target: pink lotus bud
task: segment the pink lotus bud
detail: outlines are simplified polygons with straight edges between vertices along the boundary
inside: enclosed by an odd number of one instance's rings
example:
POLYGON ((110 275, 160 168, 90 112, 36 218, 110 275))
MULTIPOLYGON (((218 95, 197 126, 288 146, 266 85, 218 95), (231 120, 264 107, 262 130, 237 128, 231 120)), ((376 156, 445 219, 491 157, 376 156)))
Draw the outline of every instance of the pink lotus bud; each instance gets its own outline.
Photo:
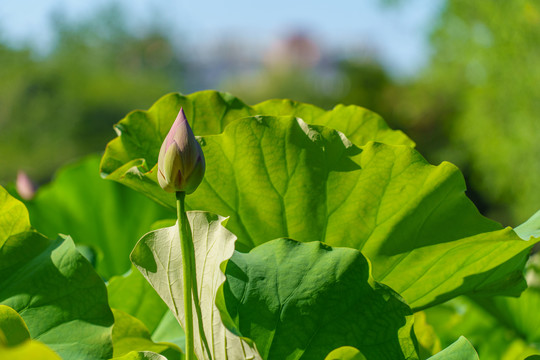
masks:
POLYGON ((168 192, 174 192, 183 191, 187 194, 194 192, 201 182, 203 178, 205 170, 205 159, 200 145, 195 138, 182 109, 181 108, 179 113, 164 141, 161 147, 158 160, 158 182, 163 189, 168 192))
POLYGON ((16 189, 22 199, 26 200, 30 200, 34 197, 35 191, 35 187, 31 180, 25 172, 20 169, 17 174, 16 185, 16 189))

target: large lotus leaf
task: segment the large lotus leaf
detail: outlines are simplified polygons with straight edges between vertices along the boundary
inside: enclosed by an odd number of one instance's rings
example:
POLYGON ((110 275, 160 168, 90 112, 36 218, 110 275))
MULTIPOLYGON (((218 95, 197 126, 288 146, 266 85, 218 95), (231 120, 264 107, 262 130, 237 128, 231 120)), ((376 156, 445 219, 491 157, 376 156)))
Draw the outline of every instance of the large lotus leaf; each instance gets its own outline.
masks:
POLYGON ((121 310, 137 318, 152 332, 159 326, 161 319, 168 310, 167 306, 137 269, 135 269, 122 276, 115 276, 107 283, 107 289, 111 308, 121 310))
POLYGON ((47 346, 39 341, 33 340, 29 340, 25 342, 13 347, 2 347, 0 344, 0 359, 13 360, 62 360, 58 354, 57 354, 47 346))
POLYGON ((528 240, 532 237, 540 237, 540 211, 538 211, 525 222, 515 228, 516 233, 523 239, 528 240))
POLYGON ((129 353, 119 357, 115 357, 115 358, 111 360, 170 360, 168 359, 162 355, 154 352, 148 351, 133 351, 129 353))
POLYGON ((492 297, 480 297, 480 296, 455 299, 448 303, 427 310, 428 320, 433 324, 444 343, 458 334, 462 334, 472 341, 483 360, 496 359, 514 360, 523 359, 528 355, 540 353, 540 315, 538 311, 540 307, 539 271, 540 254, 535 254, 529 259, 526 276, 529 286, 518 298, 514 298, 498 296, 492 297))
POLYGON ((530 287, 523 292, 519 298, 514 298, 498 296, 489 298, 479 297, 471 298, 486 311, 498 321, 502 326, 510 329, 521 338, 530 344, 536 344, 540 353, 540 315, 538 309, 540 309, 540 289, 534 287, 530 287))
POLYGON ((184 349, 184 334, 182 329, 167 306, 138 270, 135 269, 124 276, 117 276, 112 278, 107 285, 110 306, 115 309, 121 310, 141 321, 146 327, 151 335, 152 340, 156 342, 171 342, 184 349))
POLYGON ((61 356, 70 359, 108 359, 112 353, 111 330, 113 323, 113 317, 107 301, 105 285, 89 263, 76 249, 72 240, 67 237, 51 241, 31 229, 28 214, 22 203, 8 195, 4 188, 0 188, 0 303, 9 306, 19 313, 28 327, 31 337, 46 344, 61 356))
POLYGON ((371 278, 369 261, 357 250, 348 248, 333 248, 319 242, 302 243, 287 239, 277 239, 259 246, 248 253, 235 252, 226 268, 227 281, 218 297, 218 306, 222 311, 222 320, 237 333, 254 341, 263 359, 322 359, 337 346, 355 346, 367 359, 417 359, 414 343, 410 336, 413 319, 411 310, 395 292, 371 278))
POLYGON ((30 359, 37 360, 61 360, 57 354, 41 342, 35 340, 31 340, 28 329, 24 321, 16 311, 8 306, 4 305, 0 305, 0 359, 19 360, 26 360, 30 359))
MULTIPOLYGON (((465 337, 461 336, 458 340, 453 343, 446 348, 435 355, 428 358, 427 360, 480 360, 474 348, 465 337)), ((341 347, 334 350, 324 359, 326 360, 363 360, 367 358, 356 348, 347 346, 345 347, 341 347)))
POLYGON ((441 342, 432 326, 426 321, 426 316, 424 311, 419 311, 414 314, 414 331, 417 341, 418 341, 419 353, 420 358, 423 359, 427 358, 441 351, 441 342))
MULTIPOLYGON (((501 306, 497 309, 502 313, 495 316, 483 306, 467 297, 460 297, 441 305, 436 306, 426 310, 427 320, 434 328, 444 346, 449 345, 456 336, 463 335, 467 337, 477 350, 481 360, 520 360, 530 355, 540 353, 540 349, 535 347, 534 343, 527 340, 530 334, 520 333, 514 325, 500 321, 501 315, 508 310, 501 306)), ((531 318, 531 322, 524 317, 517 316, 513 319, 513 323, 518 323, 529 328, 538 323, 538 307, 533 308, 526 305, 530 290, 524 291, 519 299, 515 299, 522 303, 527 315, 531 318)), ((507 316, 512 314, 507 312, 507 316)))
POLYGON ((471 344, 465 337, 461 336, 460 338, 442 351, 433 356, 428 359, 431 360, 479 360, 478 354, 476 352, 474 348, 471 344))
POLYGON ((125 355, 132 351, 151 351, 163 355, 169 360, 182 360, 182 353, 179 347, 171 343, 159 342, 159 343, 152 341, 150 332, 142 322, 129 314, 117 309, 113 309, 115 321, 112 333, 114 356, 117 357, 125 355))
POLYGON ((3 187, 0 187, 0 247, 3 247, 8 239, 15 234, 23 233, 30 230, 30 224, 27 210, 22 202, 15 200, 3 187))
MULTIPOLYGON (((472 297, 475 303, 471 310, 476 311, 493 318, 498 328, 504 331, 505 340, 501 343, 496 344, 497 339, 490 333, 486 330, 486 335, 483 340, 488 340, 483 345, 483 349, 490 345, 489 350, 494 360, 496 355, 493 353, 491 348, 507 345, 506 349, 500 352, 500 359, 507 360, 519 360, 524 358, 529 355, 540 354, 540 315, 538 311, 540 307, 540 289, 533 287, 529 287, 523 292, 519 298, 513 298, 498 296, 490 298, 478 297, 472 297)), ((488 356, 482 356, 482 359, 490 360, 488 356)))
POLYGON ((5 305, 0 305, 0 345, 8 347, 9 346, 16 346, 30 339, 30 334, 24 321, 16 311, 10 307, 5 305))
MULTIPOLYGON (((208 359, 260 359, 258 353, 250 344, 228 330, 221 321, 219 311, 215 304, 216 295, 219 288, 226 278, 220 267, 233 255, 236 237, 228 231, 221 224, 226 220, 216 215, 202 212, 188 212, 188 218, 192 228, 195 253, 197 281, 196 289, 199 301, 193 304, 194 320, 195 351, 199 360, 208 359), (199 330, 204 328, 204 334, 199 330)), ((134 249, 131 256, 132 261, 158 293, 175 315, 179 323, 184 327, 184 312, 183 308, 181 251, 178 228, 177 224, 171 227, 150 232, 141 238, 134 249)))
POLYGON ((178 94, 169 94, 160 99, 147 111, 134 111, 130 113, 116 125, 115 129, 119 136, 108 144, 101 165, 102 174, 113 180, 119 181, 145 194, 162 204, 174 207, 175 197, 160 190, 158 185, 154 167, 157 163, 157 159, 160 147, 175 118, 182 106, 195 134, 201 135, 220 134, 230 122, 244 117, 256 115, 288 115, 302 118, 306 123, 330 126, 344 133, 357 145, 362 145, 369 141, 375 141, 392 144, 401 144, 414 146, 414 142, 400 131, 391 130, 379 116, 366 109, 356 106, 338 106, 332 110, 327 111, 312 105, 286 100, 272 100, 250 107, 237 98, 229 94, 213 91, 204 91, 185 96, 178 94))
MULTIPOLYGON (((203 183, 187 201, 189 209, 200 209, 230 216, 229 227, 238 237, 237 249, 246 251, 263 242, 280 237, 290 237, 302 241, 317 239, 333 245, 353 247, 361 250, 373 261, 374 277, 395 289, 416 309, 442 302, 459 294, 474 292, 517 295, 524 287, 521 272, 529 248, 534 244, 521 241, 513 231, 482 217, 464 193, 465 185, 462 175, 452 164, 444 163, 436 167, 430 165, 410 147, 369 143, 359 148, 353 145, 341 133, 322 127, 310 126, 301 120, 258 116, 231 122, 222 135, 204 137, 200 139, 207 162, 207 171, 203 183)), ((148 146, 148 136, 135 126, 128 131, 130 140, 138 133, 139 140, 131 142, 134 150, 113 169, 107 164, 124 135, 112 142, 102 162, 102 168, 109 176, 143 192, 160 202, 174 208, 174 196, 161 190, 156 182, 154 165, 160 145, 148 146)), ((167 107, 158 103, 146 114, 152 121, 142 122, 150 126, 163 122, 159 116, 149 116, 167 107)), ((159 129, 166 132, 168 122, 159 129)))
POLYGON ((183 330, 180 326, 176 318, 172 312, 168 309, 164 316, 160 320, 160 322, 157 327, 152 334, 153 341, 174 343, 185 352, 185 335, 183 330))
MULTIPOLYGON (((245 251, 274 238, 288 237, 303 241, 319 240, 334 246, 345 246, 361 250, 372 260, 374 277, 395 289, 416 309, 436 304, 463 293, 499 293, 517 295, 523 288, 522 270, 532 243, 523 241, 511 230, 483 217, 464 193, 466 185, 457 167, 445 162, 438 166, 429 165, 413 148, 372 143, 357 148, 340 133, 328 128, 308 125, 301 120, 289 117, 255 117, 242 119, 230 124, 221 135, 203 137, 201 141, 207 162, 207 171, 199 189, 187 199, 188 207, 231 216, 227 227, 238 236, 237 250, 245 251)), ((167 194, 158 187, 158 194, 167 194)))
POLYGON ((344 346, 336 349, 329 353, 325 359, 326 360, 366 360, 366 357, 357 349, 353 347, 348 346, 344 346))
MULTIPOLYGON (((414 147, 415 143, 400 131, 390 130, 387 124, 379 115, 364 108, 352 105, 348 106, 342 105, 337 105, 332 111, 325 111, 314 106, 289 100, 269 100, 253 106, 257 115, 284 116, 292 116, 300 118, 308 124, 317 125, 323 125, 337 130, 345 134, 350 141, 357 145, 363 145, 371 141, 380 142, 393 145, 406 145, 414 147)), ((208 135, 205 133, 200 133, 200 135, 208 135)))
POLYGON ((34 227, 47 236, 53 239, 59 233, 69 234, 77 244, 82 244, 92 247, 99 254, 96 267, 99 274, 106 278, 125 273, 130 267, 129 254, 137 240, 147 231, 155 220, 175 215, 138 193, 118 184, 101 179, 99 175, 99 156, 93 155, 60 170, 53 181, 39 189, 34 199, 26 204, 34 227))

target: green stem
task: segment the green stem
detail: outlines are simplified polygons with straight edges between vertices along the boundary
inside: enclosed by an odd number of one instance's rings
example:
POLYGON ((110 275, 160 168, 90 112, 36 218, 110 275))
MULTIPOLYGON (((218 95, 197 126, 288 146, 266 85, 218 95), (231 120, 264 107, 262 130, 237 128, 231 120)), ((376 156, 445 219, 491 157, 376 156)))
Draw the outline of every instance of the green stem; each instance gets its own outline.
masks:
MULTIPOLYGON (((204 346, 203 353, 206 349, 206 353, 209 359, 212 360, 212 353, 205 335, 203 321, 202 312, 198 295, 198 290, 196 274, 196 270, 195 263, 196 265, 195 256, 195 251, 193 247, 191 251, 192 259, 191 258, 192 269, 192 273, 195 274, 192 279, 192 284, 193 294, 192 292, 194 303, 195 309, 197 317, 196 321, 198 322, 199 330, 199 334, 201 342, 201 346, 204 346)), ((193 240, 190 244, 193 246, 193 240)))
POLYGON ((178 224, 182 255, 183 275, 183 296, 184 302, 185 324, 184 328, 186 343, 186 360, 195 360, 194 351, 193 317, 192 304, 192 300, 193 280, 194 274, 193 270, 196 265, 191 263, 194 259, 191 229, 186 215, 184 201, 185 203, 185 192, 176 192, 178 224))

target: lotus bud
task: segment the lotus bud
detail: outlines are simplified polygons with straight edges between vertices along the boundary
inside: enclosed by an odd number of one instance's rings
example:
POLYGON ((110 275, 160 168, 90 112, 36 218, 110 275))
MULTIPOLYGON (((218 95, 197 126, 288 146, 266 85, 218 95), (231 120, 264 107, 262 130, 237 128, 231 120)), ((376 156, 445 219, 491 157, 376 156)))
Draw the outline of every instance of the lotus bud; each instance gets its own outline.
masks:
POLYGON ((22 199, 26 200, 30 200, 35 196, 36 189, 34 185, 27 174, 23 170, 19 170, 17 174, 16 183, 16 189, 22 199))
POLYGON ((200 145, 195 138, 186 118, 182 108, 179 113, 164 141, 161 147, 158 160, 158 181, 161 187, 166 191, 171 193, 182 191, 188 194, 194 192, 201 182, 203 178, 205 170, 205 159, 200 145))

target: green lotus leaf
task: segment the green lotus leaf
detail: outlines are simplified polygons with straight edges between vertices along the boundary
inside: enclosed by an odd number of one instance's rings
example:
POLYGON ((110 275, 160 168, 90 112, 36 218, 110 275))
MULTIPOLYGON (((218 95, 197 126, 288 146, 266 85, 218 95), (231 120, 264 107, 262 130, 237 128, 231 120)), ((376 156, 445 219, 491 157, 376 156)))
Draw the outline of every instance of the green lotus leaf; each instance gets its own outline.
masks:
POLYGON ((154 352, 148 351, 133 351, 126 354, 124 355, 119 357, 115 357, 115 358, 111 360, 169 360, 164 356, 160 354, 154 352))
MULTIPOLYGON (((42 342, 64 358, 71 359, 109 359, 112 354, 111 330, 113 323, 113 317, 107 302, 107 296, 104 283, 93 269, 91 264, 77 251, 73 242, 69 237, 60 237, 54 241, 49 240, 31 228, 27 211, 21 202, 8 195, 6 189, 0 188, 0 304, 9 306, 17 312, 25 322, 32 339, 42 342)), ((40 345, 30 345, 32 351, 39 351, 40 345)))
POLYGON ((525 240, 529 240, 532 237, 536 238, 540 237, 540 211, 538 211, 525 222, 515 228, 516 233, 525 240))
POLYGON ((0 359, 19 360, 62 360, 60 356, 54 352, 51 348, 40 342, 35 340, 29 340, 16 346, 4 348, 5 347, 0 346, 0 359))
MULTIPOLYGON (((480 360, 474 348, 465 337, 461 337, 448 347, 435 355, 427 359, 429 360, 480 360)), ((335 349, 324 360, 363 360, 367 358, 357 349, 353 347, 346 346, 335 349)))
POLYGON ((357 349, 353 347, 348 346, 344 346, 336 349, 329 353, 325 359, 326 360, 366 360, 366 357, 357 349))
POLYGON ((498 296, 491 297, 479 296, 460 297, 449 302, 426 310, 427 317, 444 344, 448 345, 453 339, 461 334, 467 337, 474 345, 483 360, 506 360, 523 359, 529 355, 540 353, 540 316, 538 311, 540 307, 539 270, 540 254, 536 253, 529 259, 526 276, 529 286, 518 298, 498 296))
POLYGON ((0 305, 0 345, 9 347, 18 345, 30 339, 30 334, 24 321, 16 311, 10 307, 5 305, 0 305))
POLYGON ((222 311, 222 320, 238 334, 253 340, 263 359, 322 359, 337 346, 354 346, 368 359, 418 359, 411 333, 413 318, 411 310, 395 292, 371 278, 369 261, 357 250, 346 248, 333 248, 319 242, 300 243, 289 239, 277 239, 259 246, 247 253, 235 252, 226 268, 227 281, 224 285, 222 294, 218 295, 218 306, 222 311))
MULTIPOLYGON (((414 358, 415 348, 410 336, 412 323, 411 311, 393 291, 373 281, 369 274, 369 264, 359 251, 352 249, 334 249, 317 242, 306 244, 284 239, 273 241, 258 247, 248 254, 233 253, 235 237, 221 225, 225 218, 202 212, 189 212, 188 217, 192 226, 196 261, 199 304, 195 302, 194 319, 198 319, 196 307, 201 311, 202 321, 195 321, 195 346, 198 359, 244 358, 283 359, 286 354, 295 354, 295 358, 322 358, 337 345, 351 343, 360 346, 371 354, 379 352, 389 354, 386 358, 414 358), (222 270, 227 259, 225 286, 220 288, 225 279, 222 270), (205 329, 205 338, 198 333, 201 326, 205 329), (220 315, 224 322, 216 321, 220 315)), ((184 320, 183 310, 181 253, 177 225, 150 232, 139 241, 132 254, 132 260, 176 315, 181 324, 184 320)))
POLYGON ((114 309, 121 310, 134 317, 143 323, 151 335, 152 340, 156 342, 168 342, 173 343, 183 349, 185 345, 184 333, 174 316, 159 296, 138 270, 134 269, 123 276, 117 276, 112 278, 107 285, 110 306, 114 309))
POLYGON ((419 353, 420 358, 423 359, 427 358, 441 351, 441 342, 432 326, 426 321, 426 316, 424 311, 419 311, 414 314, 414 331, 417 341, 418 341, 419 353))
MULTIPOLYGON (((256 350, 251 344, 227 329, 219 319, 221 314, 215 304, 216 295, 220 286, 226 280, 221 267, 233 254, 236 237, 228 231, 221 225, 225 218, 202 212, 188 212, 188 219, 192 227, 195 256, 197 283, 195 288, 199 301, 194 303, 193 309, 194 326, 195 352, 199 360, 208 359, 261 359, 256 350)), ((183 279, 182 272, 181 251, 178 228, 177 224, 171 227, 150 232, 141 238, 135 247, 131 255, 132 262, 148 281, 171 310, 183 328, 184 318, 182 286, 183 279)))
MULTIPOLYGON (((411 147, 369 142, 363 146, 356 146, 341 133, 330 128, 309 125, 297 118, 257 116, 238 120, 229 124, 222 134, 202 137, 200 141, 207 161, 207 170, 202 184, 187 200, 187 207, 229 216, 228 228, 238 236, 237 249, 243 252, 272 239, 286 236, 301 241, 319 240, 334 246, 344 246, 359 249, 372 261, 374 278, 388 285, 402 295, 415 310, 425 308, 462 294, 471 293, 517 295, 525 288, 522 272, 528 253, 535 241, 525 242, 512 230, 483 217, 464 193, 466 188, 463 177, 455 166, 445 162, 437 166, 430 165, 411 147)), ((174 196, 162 191, 152 178, 156 172, 142 173, 133 164, 139 160, 133 160, 112 177, 140 190, 173 208, 175 203, 174 196)))
POLYGON ((461 336, 461 337, 448 347, 428 359, 429 360, 479 360, 478 354, 476 352, 474 348, 471 344, 465 337, 461 336))
POLYGON ((137 240, 148 230, 153 222, 162 218, 175 215, 141 195, 119 184, 101 179, 99 175, 99 156, 93 155, 62 168, 56 175, 53 181, 39 189, 34 199, 26 203, 33 226, 48 237, 53 238, 59 233, 69 234, 78 245, 86 245, 97 252, 96 270, 105 278, 124 273, 130 269, 129 254, 137 240))
POLYGON ((325 125, 333 127, 347 135, 355 144, 362 145, 369 141, 373 141, 414 146, 414 142, 400 131, 391 130, 381 117, 361 107, 339 105, 331 111, 326 111, 316 106, 288 100, 272 100, 250 107, 237 98, 227 93, 212 91, 204 91, 185 96, 175 93, 164 96, 147 111, 136 110, 130 113, 114 127, 119 136, 108 144, 101 163, 101 171, 103 176, 123 183, 145 194, 161 204, 172 207, 175 205, 174 196, 163 192, 157 183, 156 170, 152 171, 157 163, 160 148, 181 107, 184 111, 195 135, 220 134, 228 124, 243 117, 258 115, 289 115, 298 117, 310 124, 325 125))
POLYGON ((38 360, 61 360, 59 356, 47 346, 38 341, 30 339, 30 334, 24 321, 16 311, 10 307, 5 305, 0 305, 0 359, 21 360, 35 359, 38 360))
POLYGON ((113 345, 114 351, 113 356, 119 357, 127 354, 132 351, 151 351, 163 355, 169 360, 182 360, 182 353, 179 347, 171 343, 164 343, 166 342, 157 343, 152 340, 150 332, 142 322, 136 318, 120 310, 113 309, 115 321, 112 333, 113 345))
MULTIPOLYGON (((341 104, 329 111, 325 111, 312 105, 297 102, 289 100, 269 100, 253 106, 256 115, 281 116, 292 116, 300 118, 308 124, 317 125, 323 125, 337 130, 345 134, 350 141, 357 145, 363 145, 371 141, 394 145, 406 145, 414 148, 415 143, 405 135, 402 131, 396 130, 391 130, 383 119, 377 114, 359 106, 352 105, 346 106, 341 104)), ((200 135, 207 135, 207 133, 200 133, 200 135)))

